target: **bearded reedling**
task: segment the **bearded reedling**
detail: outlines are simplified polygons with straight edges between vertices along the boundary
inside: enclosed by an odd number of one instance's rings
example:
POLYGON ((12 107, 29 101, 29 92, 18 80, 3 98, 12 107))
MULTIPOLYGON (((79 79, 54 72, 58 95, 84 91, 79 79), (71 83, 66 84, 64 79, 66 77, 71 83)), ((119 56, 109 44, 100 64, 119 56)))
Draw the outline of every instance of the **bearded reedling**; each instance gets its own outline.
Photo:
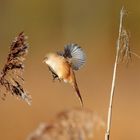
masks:
POLYGON ((82 49, 81 47, 76 44, 69 44, 64 47, 64 51, 62 52, 51 53, 47 54, 45 58, 44 57, 44 61, 48 66, 50 71, 51 71, 53 78, 53 80, 58 79, 59 81, 63 80, 66 83, 70 83, 75 90, 81 102, 82 106, 83 106, 83 100, 80 93, 76 80, 75 73, 74 71, 76 71, 80 69, 81 67, 85 62, 85 54, 82 49))

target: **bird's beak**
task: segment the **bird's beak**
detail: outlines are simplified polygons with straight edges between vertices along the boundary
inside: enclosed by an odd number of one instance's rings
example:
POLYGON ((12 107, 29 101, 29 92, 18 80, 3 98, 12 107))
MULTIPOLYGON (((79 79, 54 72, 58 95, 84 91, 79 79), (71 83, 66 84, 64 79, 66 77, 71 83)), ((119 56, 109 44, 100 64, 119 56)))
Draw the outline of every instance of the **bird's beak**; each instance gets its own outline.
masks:
POLYGON ((43 63, 45 63, 46 59, 45 57, 42 62, 43 63))
POLYGON ((46 63, 46 59, 47 61, 48 59, 47 55, 46 58, 45 56, 42 62, 42 63, 46 63))

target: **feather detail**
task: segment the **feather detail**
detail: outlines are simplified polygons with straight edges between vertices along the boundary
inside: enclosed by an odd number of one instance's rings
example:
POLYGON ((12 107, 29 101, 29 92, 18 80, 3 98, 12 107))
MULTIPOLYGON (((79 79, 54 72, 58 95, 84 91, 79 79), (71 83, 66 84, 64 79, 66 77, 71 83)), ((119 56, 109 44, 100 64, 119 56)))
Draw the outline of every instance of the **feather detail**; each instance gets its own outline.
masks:
POLYGON ((66 58, 68 58, 68 62, 69 60, 73 69, 74 70, 78 70, 82 67, 80 66, 83 66, 85 62, 86 57, 85 59, 85 54, 83 50, 79 45, 75 44, 69 44, 64 47, 64 52, 63 56, 66 58))
POLYGON ((73 70, 71 68, 71 75, 69 81, 72 86, 76 92, 77 95, 81 103, 82 107, 84 106, 82 97, 80 91, 78 87, 78 83, 77 85, 75 74, 73 70))

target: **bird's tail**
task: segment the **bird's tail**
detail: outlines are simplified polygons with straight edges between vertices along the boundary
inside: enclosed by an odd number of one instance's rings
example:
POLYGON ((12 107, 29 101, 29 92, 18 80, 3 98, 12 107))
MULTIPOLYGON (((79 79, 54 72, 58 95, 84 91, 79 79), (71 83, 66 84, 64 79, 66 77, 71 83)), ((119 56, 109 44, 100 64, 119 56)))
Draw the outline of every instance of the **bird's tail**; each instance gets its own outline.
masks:
POLYGON ((80 93, 80 91, 77 84, 74 72, 73 73, 74 79, 72 83, 71 83, 77 94, 80 100, 82 107, 84 106, 82 97, 80 93))
POLYGON ((79 90, 77 83, 75 81, 74 86, 74 88, 80 100, 82 107, 84 106, 82 97, 79 90))

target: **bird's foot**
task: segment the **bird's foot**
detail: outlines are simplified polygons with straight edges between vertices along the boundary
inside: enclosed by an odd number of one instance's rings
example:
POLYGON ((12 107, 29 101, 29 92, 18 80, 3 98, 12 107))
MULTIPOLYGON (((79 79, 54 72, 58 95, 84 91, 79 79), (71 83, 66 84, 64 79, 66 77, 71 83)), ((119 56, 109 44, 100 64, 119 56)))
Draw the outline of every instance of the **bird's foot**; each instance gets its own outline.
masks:
POLYGON ((52 73, 53 81, 54 83, 56 79, 57 80, 60 82, 61 82, 61 79, 57 76, 59 75, 53 74, 52 73))

